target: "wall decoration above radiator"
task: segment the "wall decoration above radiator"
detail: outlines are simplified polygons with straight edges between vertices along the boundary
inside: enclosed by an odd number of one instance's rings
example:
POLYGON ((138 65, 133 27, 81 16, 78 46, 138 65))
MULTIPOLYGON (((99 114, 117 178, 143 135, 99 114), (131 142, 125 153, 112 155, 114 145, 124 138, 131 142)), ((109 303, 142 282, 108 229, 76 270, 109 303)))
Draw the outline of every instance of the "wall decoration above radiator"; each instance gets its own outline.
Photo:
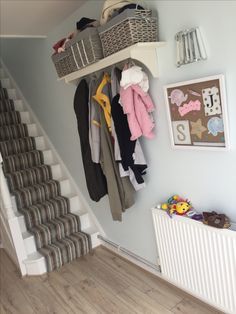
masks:
POLYGON ((155 208, 152 211, 160 265, 162 274, 165 279, 189 293, 193 295, 224 312, 232 314, 236 314, 236 232, 228 229, 219 229, 207 226, 197 221, 184 217, 175 215, 172 219, 163 211, 155 208))
POLYGON ((184 30, 179 32, 175 35, 176 45, 177 60, 176 64, 178 68, 179 67, 183 65, 200 61, 208 59, 200 30, 197 26, 197 28, 193 28, 184 30))
POLYGON ((228 129, 228 123, 224 77, 223 75, 217 75, 204 78, 167 85, 164 89, 165 93, 167 111, 169 123, 172 146, 175 148, 187 148, 196 149, 225 150, 229 148, 228 129))

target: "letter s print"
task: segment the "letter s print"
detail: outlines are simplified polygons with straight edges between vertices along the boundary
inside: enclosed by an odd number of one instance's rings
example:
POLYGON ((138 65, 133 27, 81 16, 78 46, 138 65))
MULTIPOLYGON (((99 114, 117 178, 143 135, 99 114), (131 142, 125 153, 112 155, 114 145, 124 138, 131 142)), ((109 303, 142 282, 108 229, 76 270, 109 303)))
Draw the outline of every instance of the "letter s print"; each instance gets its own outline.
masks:
POLYGON ((177 127, 178 134, 177 136, 179 141, 183 141, 183 143, 186 139, 185 130, 185 128, 183 124, 178 124, 177 127))

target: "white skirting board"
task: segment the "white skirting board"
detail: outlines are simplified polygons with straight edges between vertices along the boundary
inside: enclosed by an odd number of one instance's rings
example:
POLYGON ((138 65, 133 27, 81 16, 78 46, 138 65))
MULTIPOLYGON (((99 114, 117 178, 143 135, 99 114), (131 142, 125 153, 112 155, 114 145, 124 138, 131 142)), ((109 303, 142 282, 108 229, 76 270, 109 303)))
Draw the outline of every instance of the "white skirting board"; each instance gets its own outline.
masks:
POLYGON ((98 237, 101 241, 101 245, 105 247, 114 252, 120 256, 126 259, 132 263, 157 276, 161 277, 160 269, 159 269, 158 265, 153 264, 150 262, 132 252, 128 250, 108 239, 104 237, 99 235, 98 237))

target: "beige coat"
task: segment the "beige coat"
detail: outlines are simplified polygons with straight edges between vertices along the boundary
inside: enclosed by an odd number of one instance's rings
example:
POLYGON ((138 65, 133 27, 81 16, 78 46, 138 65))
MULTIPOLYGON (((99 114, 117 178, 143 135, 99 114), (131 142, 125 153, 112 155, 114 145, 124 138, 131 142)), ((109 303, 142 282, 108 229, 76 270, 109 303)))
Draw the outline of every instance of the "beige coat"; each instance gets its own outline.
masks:
POLYGON ((111 212, 113 220, 118 221, 122 221, 122 213, 127 209, 134 205, 134 196, 135 192, 133 187, 128 177, 121 178, 120 175, 118 165, 115 160, 114 151, 111 135, 108 129, 102 108, 98 108, 100 109, 101 137, 101 165, 102 169, 107 181, 108 194, 111 212))

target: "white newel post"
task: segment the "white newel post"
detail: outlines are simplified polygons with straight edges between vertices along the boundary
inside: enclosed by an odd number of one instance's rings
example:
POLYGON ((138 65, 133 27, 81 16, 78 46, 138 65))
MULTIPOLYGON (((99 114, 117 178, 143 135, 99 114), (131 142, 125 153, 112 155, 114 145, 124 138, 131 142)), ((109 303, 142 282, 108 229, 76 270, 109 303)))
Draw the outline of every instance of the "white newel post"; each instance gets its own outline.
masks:
POLYGON ((8 219, 10 219, 14 217, 14 211, 13 211, 11 199, 7 183, 6 179, 3 172, 2 165, 2 161, 3 163, 1 152, 0 154, 0 196, 3 207, 2 209, 4 216, 8 219))
POLYGON ((10 194, 5 176, 2 167, 3 160, 0 152, 0 220, 2 211, 2 219, 3 219, 2 223, 5 230, 6 237, 5 238, 5 244, 3 243, 4 248, 12 258, 19 266, 22 276, 26 275, 26 269, 25 265, 23 261, 27 258, 24 242, 21 231, 19 223, 18 218, 15 214, 13 208, 10 194))

